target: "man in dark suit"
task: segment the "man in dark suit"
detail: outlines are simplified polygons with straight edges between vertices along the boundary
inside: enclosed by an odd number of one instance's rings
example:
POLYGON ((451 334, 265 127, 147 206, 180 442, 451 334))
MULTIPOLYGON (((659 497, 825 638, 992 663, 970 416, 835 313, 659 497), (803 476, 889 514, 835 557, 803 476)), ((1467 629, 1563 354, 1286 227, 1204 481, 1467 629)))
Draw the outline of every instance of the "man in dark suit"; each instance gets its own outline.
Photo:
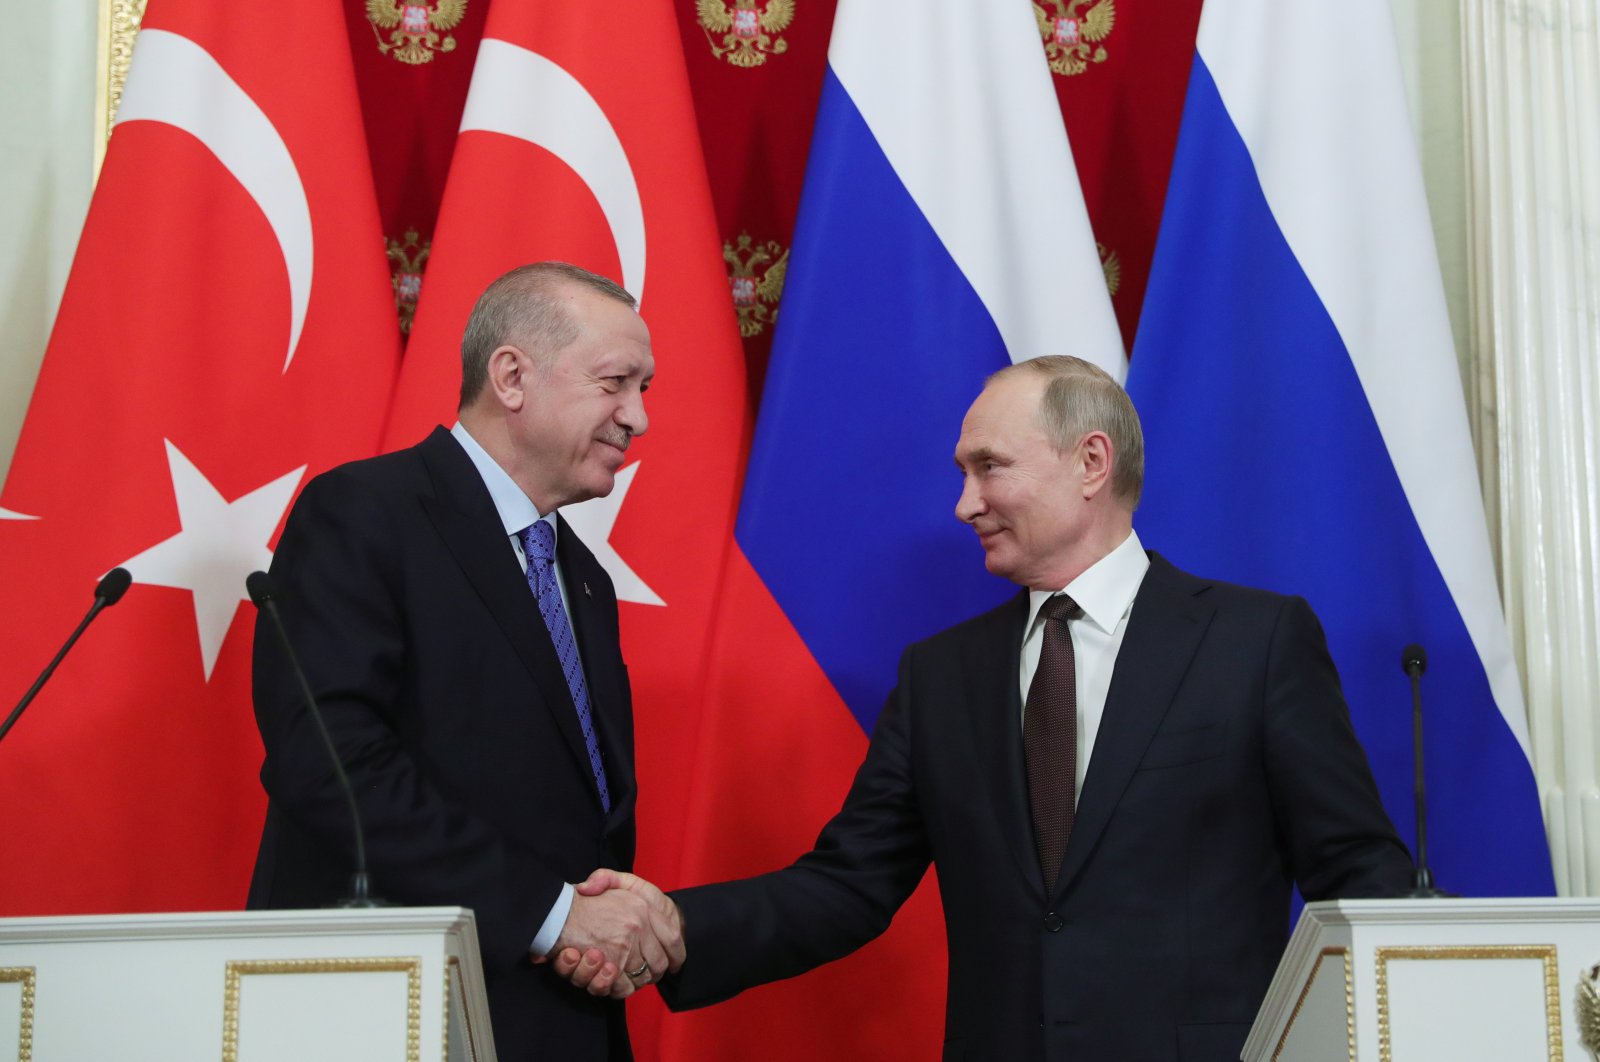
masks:
MULTIPOLYGON (((648 427, 642 399, 655 371, 648 332, 627 292, 610 281, 563 263, 540 263, 500 277, 480 298, 464 333, 460 423, 402 451, 342 466, 309 482, 289 518, 271 569, 285 626, 295 643, 360 806, 374 890, 391 902, 470 906, 476 919, 499 1058, 630 1059, 621 1003, 574 993, 541 963, 556 946, 592 949, 626 973, 617 994, 663 974, 683 957, 676 925, 629 894, 578 896, 571 886, 598 866, 629 866, 635 848, 632 710, 612 581, 555 510, 609 492, 630 440, 648 427)), ((345 895, 352 863, 351 826, 330 763, 277 642, 258 626, 254 657, 254 702, 266 754, 261 776, 270 802, 248 904, 253 908, 320 907, 345 895)))
MULTIPOLYGON (((756 878, 674 892, 693 957, 660 987, 672 1007, 700 1007, 843 956, 879 934, 933 862, 944 901, 950 965, 944 1058, 998 1060, 1236 1060, 1286 941, 1292 884, 1309 899, 1397 894, 1409 885, 1411 864, 1382 807, 1316 618, 1303 600, 1196 578, 1143 550, 1131 524, 1143 479, 1143 445, 1137 415, 1122 388, 1098 368, 1074 358, 1041 358, 1006 369, 991 379, 966 416, 954 457, 965 481, 956 512, 981 538, 989 570, 1026 588, 1009 603, 910 647, 850 793, 811 851, 789 868, 756 878)), ((580 891, 626 886, 668 911, 672 903, 629 875, 600 871, 580 891)), ((577 953, 564 952, 555 966, 584 984, 577 953)))

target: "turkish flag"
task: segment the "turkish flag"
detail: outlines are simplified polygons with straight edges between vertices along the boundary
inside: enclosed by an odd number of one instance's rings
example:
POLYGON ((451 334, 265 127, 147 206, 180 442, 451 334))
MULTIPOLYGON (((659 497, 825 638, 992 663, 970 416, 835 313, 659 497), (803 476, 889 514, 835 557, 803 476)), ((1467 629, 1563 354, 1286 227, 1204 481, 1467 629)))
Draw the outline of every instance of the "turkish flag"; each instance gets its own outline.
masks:
MULTIPOLYGON (((707 643, 733 522, 749 421, 744 361, 715 226, 674 15, 667 0, 630 5, 624 38, 611 7, 565 3, 497 3, 491 9, 470 89, 386 440, 390 448, 413 444, 435 424, 453 423, 461 378, 461 334, 473 304, 492 279, 527 262, 558 258, 620 281, 638 300, 656 358, 656 378, 646 401, 651 427, 634 445, 610 495, 562 511, 609 572, 618 592, 624 653, 634 694, 638 782, 638 873, 674 887, 701 706, 707 643)), ((629 1004, 635 1044, 642 1060, 652 1056, 664 1007, 652 991, 629 1004)))
POLYGON ((337 7, 315 0, 279 0, 268 34, 258 13, 224 0, 151 0, 136 47, 115 128, 0 506, 0 688, 7 701, 19 696, 89 606, 97 578, 117 564, 131 569, 135 583, 120 603, 96 621, 1 747, 0 914, 242 908, 266 802, 256 777, 261 755, 248 693, 252 616, 244 576, 267 566, 282 517, 300 485, 323 468, 375 453, 398 365, 398 336, 342 16, 337 7))
MULTIPOLYGON (((635 444, 610 496, 565 509, 564 515, 609 571, 617 588, 623 642, 635 703, 640 838, 637 871, 664 886, 678 885, 677 863, 704 682, 704 658, 736 507, 738 479, 749 428, 743 357, 717 236, 674 15, 668 0, 649 0, 629 7, 623 23, 603 4, 496 3, 490 10, 446 187, 436 234, 386 438, 388 448, 414 444, 436 423, 453 424, 460 383, 459 339, 476 298, 494 278, 519 265, 548 258, 568 261, 620 281, 637 299, 651 333, 658 374, 647 398, 650 428, 635 444)), ((653 992, 629 1006, 640 1058, 651 1058, 663 1007, 653 992)))

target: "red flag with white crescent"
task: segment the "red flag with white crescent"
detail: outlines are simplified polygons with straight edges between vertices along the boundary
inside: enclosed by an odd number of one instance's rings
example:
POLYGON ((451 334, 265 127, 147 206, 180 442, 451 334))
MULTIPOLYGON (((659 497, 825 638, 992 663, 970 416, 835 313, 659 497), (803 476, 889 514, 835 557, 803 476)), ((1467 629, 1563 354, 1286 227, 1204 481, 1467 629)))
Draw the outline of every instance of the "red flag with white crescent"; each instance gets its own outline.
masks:
MULTIPOLYGON (((674 884, 702 693, 705 648, 733 522, 748 420, 743 356, 721 256, 674 16, 668 0, 647 0, 629 7, 625 26, 603 4, 497 3, 489 11, 386 440, 389 449, 416 443, 433 425, 454 423, 460 382, 459 347, 463 326, 478 295, 496 276, 527 262, 558 258, 609 276, 635 294, 650 331, 658 372, 648 397, 649 431, 636 442, 610 496, 565 509, 563 513, 613 577, 634 698, 640 796, 638 871, 668 887, 674 884)), ((662 1007, 652 992, 629 1006, 640 1058, 651 1058, 662 1007)))
POLYGON ((397 332, 343 21, 337 8, 314 0, 279 0, 268 35, 258 14, 222 0, 153 0, 144 18, 105 162, 0 504, 0 703, 13 704, 86 610, 98 577, 118 564, 131 570, 134 586, 89 630, 0 748, 0 805, 8 809, 0 841, 0 914, 235 908, 243 904, 266 801, 256 777, 261 755, 249 700, 249 649, 253 619, 243 579, 268 564, 283 516, 302 482, 336 463, 375 453, 398 364, 397 332))

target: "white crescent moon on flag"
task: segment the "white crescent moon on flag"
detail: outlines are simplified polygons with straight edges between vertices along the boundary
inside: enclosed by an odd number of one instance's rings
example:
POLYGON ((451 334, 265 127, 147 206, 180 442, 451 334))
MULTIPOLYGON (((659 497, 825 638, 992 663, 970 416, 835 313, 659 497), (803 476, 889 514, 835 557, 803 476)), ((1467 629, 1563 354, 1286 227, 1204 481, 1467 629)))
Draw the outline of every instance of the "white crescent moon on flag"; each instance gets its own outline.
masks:
POLYGON ((548 150, 573 169, 594 194, 610 227, 623 271, 622 285, 642 303, 645 266, 645 225, 638 187, 620 139, 598 102, 576 78, 547 57, 498 39, 486 38, 481 42, 460 131, 481 130, 518 138, 548 150))
POLYGON ((277 238, 288 275, 291 317, 284 372, 292 361, 304 324, 312 281, 313 237, 309 207, 304 187, 287 146, 267 116, 208 52, 182 35, 151 28, 140 31, 115 124, 144 120, 168 124, 191 134, 210 150, 258 205, 277 238))

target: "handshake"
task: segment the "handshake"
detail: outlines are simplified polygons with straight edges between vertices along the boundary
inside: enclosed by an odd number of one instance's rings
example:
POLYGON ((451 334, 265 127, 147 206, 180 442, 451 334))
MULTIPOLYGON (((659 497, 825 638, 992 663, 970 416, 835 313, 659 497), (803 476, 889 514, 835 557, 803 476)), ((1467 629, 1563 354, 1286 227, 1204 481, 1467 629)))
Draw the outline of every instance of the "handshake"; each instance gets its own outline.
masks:
POLYGON ((681 917, 677 906, 654 885, 632 874, 600 868, 577 886, 571 909, 562 930, 548 956, 534 960, 551 964, 558 975, 594 995, 620 999, 680 968, 685 956, 681 917))

